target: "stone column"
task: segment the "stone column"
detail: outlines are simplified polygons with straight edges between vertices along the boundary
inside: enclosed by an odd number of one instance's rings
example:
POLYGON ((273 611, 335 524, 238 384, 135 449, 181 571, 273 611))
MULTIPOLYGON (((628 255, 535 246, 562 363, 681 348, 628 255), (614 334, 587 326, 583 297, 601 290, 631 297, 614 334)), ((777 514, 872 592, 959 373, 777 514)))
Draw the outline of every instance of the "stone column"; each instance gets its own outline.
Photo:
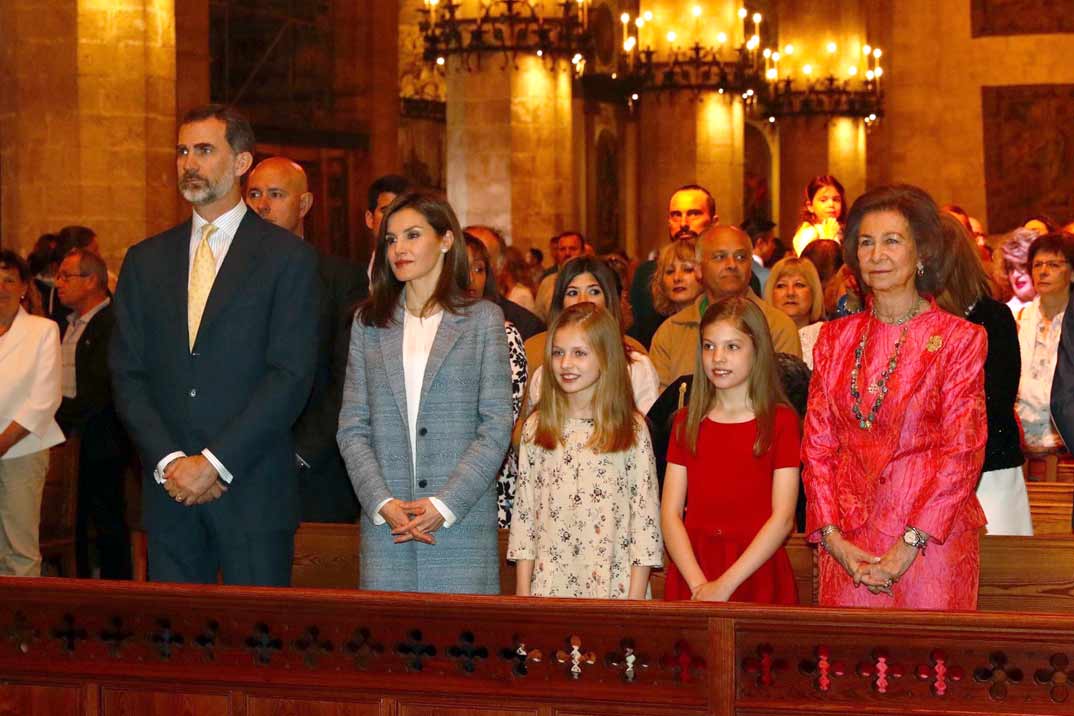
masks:
POLYGON ((692 91, 684 90, 643 95, 641 102, 639 123, 640 227, 638 242, 639 256, 661 246, 667 239, 667 206, 671 195, 680 185, 696 183, 706 187, 715 197, 720 223, 739 223, 742 219, 744 156, 744 114, 741 99, 709 90, 698 95, 692 91))
MULTIPOLYGON (((866 151, 864 123, 861 119, 846 117, 784 117, 779 120, 781 185, 780 190, 780 236, 789 242, 800 222, 805 189, 811 177, 832 173, 843 184, 849 203, 865 191, 866 179, 866 151)), ((792 72, 800 87, 805 65, 811 66, 813 78, 832 76, 842 79, 848 78, 848 68, 853 66, 864 72, 862 48, 867 42, 865 9, 861 0, 778 0, 779 46, 783 50, 789 43, 794 49, 792 54, 783 53, 780 63, 781 72, 792 72)))
MULTIPOLYGON (((681 185, 695 183, 706 187, 715 197, 720 223, 738 223, 742 220, 743 202, 745 116, 741 99, 734 92, 720 93, 714 89, 699 92, 692 90, 671 90, 641 93, 638 105, 639 129, 638 155, 640 230, 637 240, 638 255, 643 256, 667 241, 667 207, 671 194, 681 185)), ((696 3, 685 0, 658 0, 642 3, 641 10, 653 11, 653 19, 640 31, 639 46, 656 50, 656 61, 667 61, 673 47, 681 51, 697 42, 707 47, 717 46, 720 33, 726 35, 726 47, 738 47, 745 39, 743 23, 736 14, 741 2, 733 1, 696 3), (695 17, 692 12, 695 5, 702 9, 702 15, 695 17)), ((724 58, 731 59, 734 55, 728 51, 724 58)))
POLYGON ((0 127, 0 208, 0 230, 5 244, 25 253, 40 234, 70 224, 84 224, 97 231, 104 256, 114 270, 128 246, 174 223, 177 201, 174 188, 175 100, 175 40, 173 0, 24 0, 0 4, 0 127))
POLYGON ((479 67, 473 59, 469 71, 458 57, 449 58, 447 74, 447 194, 463 224, 483 223, 505 230, 514 245, 524 249, 534 245, 543 249, 550 235, 576 226, 578 217, 574 155, 574 120, 572 110, 572 68, 568 62, 551 63, 535 56, 522 55, 504 68, 502 56, 483 56, 479 67))

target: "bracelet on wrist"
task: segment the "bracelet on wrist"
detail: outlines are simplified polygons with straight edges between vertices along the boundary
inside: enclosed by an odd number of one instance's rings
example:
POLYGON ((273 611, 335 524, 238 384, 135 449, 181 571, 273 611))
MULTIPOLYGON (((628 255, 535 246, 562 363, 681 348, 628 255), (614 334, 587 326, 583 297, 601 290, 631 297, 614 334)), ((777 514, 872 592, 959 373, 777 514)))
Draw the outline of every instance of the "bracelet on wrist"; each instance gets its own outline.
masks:
POLYGON ((819 530, 820 534, 819 542, 824 549, 828 552, 828 540, 831 535, 835 533, 841 534, 839 527, 833 524, 830 524, 823 527, 819 530))

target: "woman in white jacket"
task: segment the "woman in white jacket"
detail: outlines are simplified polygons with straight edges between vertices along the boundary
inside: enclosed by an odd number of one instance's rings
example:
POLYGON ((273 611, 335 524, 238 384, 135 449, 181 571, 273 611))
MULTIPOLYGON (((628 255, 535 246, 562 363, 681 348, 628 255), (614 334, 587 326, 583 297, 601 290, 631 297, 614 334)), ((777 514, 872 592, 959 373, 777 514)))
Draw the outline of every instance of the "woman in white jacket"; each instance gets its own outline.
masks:
POLYGON ((58 327, 54 321, 29 314, 27 295, 31 285, 29 268, 18 255, 10 251, 0 251, 0 574, 19 576, 40 576, 39 527, 42 495, 49 461, 48 448, 64 441, 64 436, 54 418, 61 401, 61 353, 58 327))

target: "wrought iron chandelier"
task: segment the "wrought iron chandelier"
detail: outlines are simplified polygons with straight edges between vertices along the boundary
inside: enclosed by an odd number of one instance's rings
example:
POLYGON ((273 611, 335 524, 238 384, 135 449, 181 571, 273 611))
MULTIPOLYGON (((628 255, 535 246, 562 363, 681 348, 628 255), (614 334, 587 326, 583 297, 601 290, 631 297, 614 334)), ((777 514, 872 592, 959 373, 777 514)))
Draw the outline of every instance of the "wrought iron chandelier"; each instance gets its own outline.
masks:
POLYGON ((506 65, 515 61, 520 54, 534 55, 552 61, 569 60, 580 74, 592 52, 593 39, 590 31, 588 13, 593 0, 562 0, 553 3, 553 12, 545 13, 543 0, 482 0, 480 13, 475 17, 459 17, 461 3, 450 0, 424 0, 419 27, 424 39, 424 59, 443 67, 450 56, 460 56, 464 67, 472 70, 472 62, 479 66, 482 55, 501 54, 506 65))
MULTIPOLYGON (((849 65, 841 77, 837 77, 833 71, 822 77, 816 77, 814 65, 807 62, 801 65, 796 73, 786 72, 787 60, 795 51, 793 45, 786 45, 781 51, 764 50, 766 84, 757 105, 759 111, 767 114, 770 122, 775 122, 777 118, 792 116, 841 116, 862 118, 868 126, 883 117, 884 96, 880 85, 885 72, 881 65, 882 51, 867 44, 862 47, 864 71, 858 62, 849 65)), ((829 42, 826 48, 826 54, 834 55, 836 51, 835 43, 829 42)))
MULTIPOLYGON (((695 30, 693 44, 680 45, 677 31, 670 30, 665 34, 666 48, 653 49, 652 40, 641 50, 642 38, 653 18, 653 12, 644 12, 633 18, 627 12, 620 16, 623 27, 623 47, 621 73, 627 85, 632 88, 631 100, 638 100, 638 93, 683 90, 701 91, 714 90, 720 93, 737 93, 750 105, 765 85, 764 65, 759 54, 761 14, 752 13, 753 33, 749 35, 747 23, 748 11, 742 7, 737 15, 743 22, 745 41, 736 47, 730 45, 727 32, 716 32, 714 44, 704 45, 695 30)), ((696 4, 692 11, 697 26, 701 24, 702 8, 696 4)))

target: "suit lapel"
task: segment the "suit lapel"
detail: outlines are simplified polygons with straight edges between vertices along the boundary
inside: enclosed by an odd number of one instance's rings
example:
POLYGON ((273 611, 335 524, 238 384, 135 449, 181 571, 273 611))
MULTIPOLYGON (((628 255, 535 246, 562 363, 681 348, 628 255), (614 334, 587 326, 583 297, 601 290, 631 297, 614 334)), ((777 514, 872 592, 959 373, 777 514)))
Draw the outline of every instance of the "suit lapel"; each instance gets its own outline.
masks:
POLYGON ((442 319, 439 327, 427 362, 422 384, 421 402, 423 404, 433 382, 447 355, 455 344, 462 333, 462 324, 466 317, 444 310, 442 319))
POLYGON ((377 331, 383 362, 391 391, 394 397, 399 410, 403 425, 408 425, 408 418, 405 385, 405 376, 403 368, 403 310, 401 302, 395 312, 394 320, 387 328, 377 331))
POLYGON ((168 255, 166 277, 166 289, 163 294, 164 299, 170 304, 166 307, 174 311, 177 318, 176 324, 177 332, 181 333, 181 342, 185 347, 187 343, 188 289, 190 253, 190 239, 192 220, 188 220, 175 228, 173 236, 167 248, 168 255))
POLYGON ((199 329, 199 335, 203 334, 206 327, 212 323, 223 311, 239 289, 246 284, 252 273, 261 249, 260 232, 254 212, 247 211, 233 239, 211 289, 199 329))

